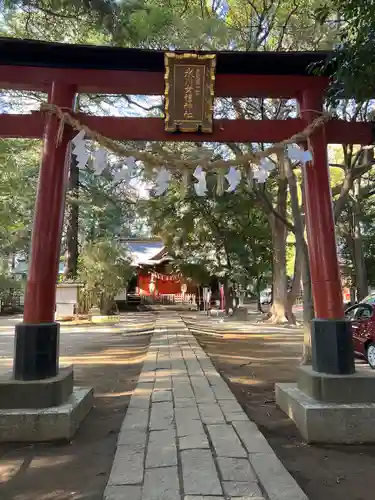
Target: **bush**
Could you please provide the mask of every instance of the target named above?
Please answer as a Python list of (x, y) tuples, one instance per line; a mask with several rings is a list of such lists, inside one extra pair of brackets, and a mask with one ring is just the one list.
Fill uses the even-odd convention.
[(80, 255), (78, 270), (78, 277), (83, 286), (81, 293), (83, 299), (85, 303), (85, 309), (89, 309), (92, 307), (98, 307), (103, 314), (110, 314), (114, 312), (114, 299), (117, 294), (125, 288), (132, 275), (131, 260), (129, 255), (125, 249), (118, 243), (110, 240), (100, 240), (88, 244), (84, 247)]
[(11, 276), (8, 273), (0, 272), (0, 312), (15, 312), (20, 310), (19, 301), (20, 297), (22, 293), (22, 282), (16, 280)]

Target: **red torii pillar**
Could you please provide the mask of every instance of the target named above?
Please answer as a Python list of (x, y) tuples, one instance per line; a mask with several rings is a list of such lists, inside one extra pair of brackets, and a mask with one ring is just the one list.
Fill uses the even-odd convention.
[[(347, 374), (354, 373), (354, 358), (351, 329), (349, 324), (344, 318), (344, 311), (336, 243), (327, 151), (327, 144), (324, 127), (319, 127), (309, 139), (309, 146), (313, 156), (313, 162), (304, 168), (305, 209), (311, 279), (315, 313), (315, 318), (312, 325), (312, 364), (315, 371), (334, 374)], [(306, 89), (299, 100), (301, 116), (309, 124), (323, 111), (323, 94), (321, 89)]]
[[(32, 235), (31, 250), (24, 308), (24, 322), (16, 326), (15, 351), (13, 370), (14, 378), (20, 380), (37, 380), (56, 376), (59, 368), (59, 325), (54, 322), (55, 310), (56, 286), (59, 265), (61, 236), (68, 171), (67, 148), (71, 135), (69, 130), (64, 130), (61, 142), (57, 145), (57, 134), (59, 127), (59, 120), (50, 114), (46, 119), (42, 160), (40, 169)], [(49, 96), (49, 102), (64, 108), (73, 109), (76, 92), (75, 86), (53, 82)]]

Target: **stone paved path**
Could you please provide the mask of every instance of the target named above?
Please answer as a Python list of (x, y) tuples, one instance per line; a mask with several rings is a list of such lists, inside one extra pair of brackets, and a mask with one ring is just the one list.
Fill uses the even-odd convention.
[(121, 430), (111, 473), (104, 495), (104, 500), (222, 500), (226, 499), (245, 500), (307, 500), (306, 496), (280, 462), (255, 424), (249, 420), (227, 385), (215, 369), (210, 360), (177, 314), (169, 312), (159, 314), (156, 321), (155, 330), (139, 380), (130, 402)]

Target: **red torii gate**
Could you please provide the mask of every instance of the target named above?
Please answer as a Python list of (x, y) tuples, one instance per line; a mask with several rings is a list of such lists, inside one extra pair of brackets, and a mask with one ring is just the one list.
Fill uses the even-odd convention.
[[(311, 53), (219, 52), (217, 58), (215, 97), (251, 97), (294, 98), (299, 102), (301, 118), (285, 120), (214, 120), (213, 134), (173, 134), (165, 132), (163, 118), (126, 118), (77, 115), (81, 123), (114, 140), (249, 142), (273, 143), (285, 139), (302, 130), (320, 114), (323, 108), (323, 96), (329, 80), (325, 77), (313, 76), (308, 72), (309, 65), (328, 57), (326, 53)], [(56, 146), (56, 139), (59, 123), (56, 117), (37, 112), (26, 115), (0, 114), (0, 137), (43, 138), (44, 144), (34, 219), (30, 261), (25, 301), (24, 322), (16, 327), (16, 346), (14, 364), (14, 378), (22, 380), (36, 380), (54, 376), (58, 371), (58, 326), (54, 321), (56, 281), (60, 251), (61, 230), (68, 170), (66, 150), (73, 133), (65, 127), (62, 141)], [(72, 111), (78, 93), (162, 95), (164, 91), (164, 52), (158, 51), (58, 44), (10, 39), (1, 39), (0, 44), (0, 87), (4, 89), (31, 90), (47, 92), (49, 103)], [(313, 165), (306, 168), (305, 186), (306, 204), (306, 217), (312, 285), (316, 318), (313, 327), (313, 368), (328, 373), (354, 373), (354, 365), (350, 330), (345, 322), (336, 247), (327, 155), (327, 144), (352, 143), (365, 145), (373, 143), (373, 124), (331, 120), (313, 134), (308, 142), (314, 158)]]

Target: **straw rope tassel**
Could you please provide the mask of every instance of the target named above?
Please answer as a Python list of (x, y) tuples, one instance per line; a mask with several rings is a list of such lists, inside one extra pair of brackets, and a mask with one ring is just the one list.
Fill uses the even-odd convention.
[(186, 168), (184, 168), (182, 172), (182, 178), (180, 191), (183, 198), (187, 196), (190, 178), (190, 173), (188, 169)]
[(216, 187), (216, 194), (219, 196), (223, 195), (224, 191), (225, 174), (225, 170), (224, 168), (220, 168), (217, 172)]
[(253, 170), (251, 164), (249, 164), (247, 170), (247, 182), (249, 191), (252, 191), (253, 189)]

